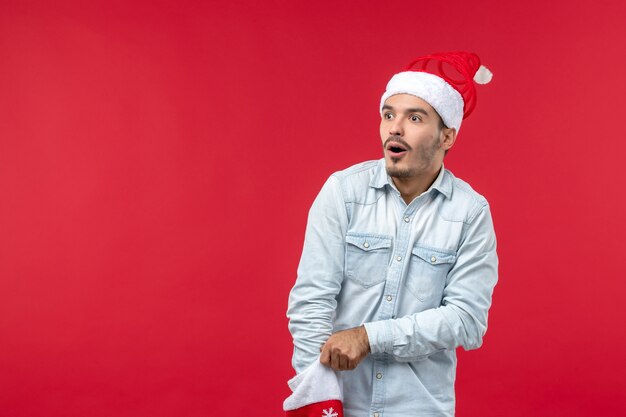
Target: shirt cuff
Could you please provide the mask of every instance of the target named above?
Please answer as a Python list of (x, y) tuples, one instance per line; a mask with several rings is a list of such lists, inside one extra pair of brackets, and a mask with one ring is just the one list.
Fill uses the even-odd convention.
[(387, 319), (382, 321), (370, 322), (364, 324), (368, 337), (371, 353), (375, 354), (378, 353), (393, 353), (393, 337), (391, 324)]

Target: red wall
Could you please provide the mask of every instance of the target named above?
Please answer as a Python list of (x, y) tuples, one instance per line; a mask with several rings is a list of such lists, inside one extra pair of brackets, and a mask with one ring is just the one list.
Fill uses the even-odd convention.
[(387, 79), (417, 54), (459, 49), (476, 51), (495, 74), (492, 84), (480, 88), (477, 109), (466, 123), (445, 165), (490, 199), (498, 235), (501, 279), (496, 289), (489, 330), (482, 350), (459, 354), (457, 416), (617, 416), (626, 414), (624, 372), (626, 368), (623, 250), (626, 211), (623, 132), (626, 62), (626, 9), (622, 0), (586, 2), (388, 2), (314, 1), (131, 2), (127, 1), (59, 2), (3, 0), (0, 4), (0, 417), (113, 416), (276, 416), (289, 389), (291, 342), (284, 313), (299, 257), (308, 207), (328, 174), (359, 161), (381, 157), (377, 105)]

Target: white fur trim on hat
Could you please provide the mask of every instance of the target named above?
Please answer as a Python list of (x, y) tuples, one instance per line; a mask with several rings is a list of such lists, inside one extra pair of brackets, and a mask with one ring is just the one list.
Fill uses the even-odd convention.
[(318, 358), (307, 368), (287, 382), (292, 391), (292, 395), (284, 401), (283, 405), (284, 411), (293, 410), (311, 404), (331, 400), (336, 400), (343, 401), (343, 382), (336, 371), (321, 364)]
[(382, 115), (382, 108), (386, 100), (391, 96), (398, 94), (410, 94), (422, 99), (432, 106), (442, 119), (445, 125), (450, 128), (455, 128), (458, 134), (463, 117), (463, 107), (464, 103), (461, 94), (440, 77), (426, 72), (406, 71), (394, 75), (387, 84), (386, 90), (381, 99), (380, 110)]

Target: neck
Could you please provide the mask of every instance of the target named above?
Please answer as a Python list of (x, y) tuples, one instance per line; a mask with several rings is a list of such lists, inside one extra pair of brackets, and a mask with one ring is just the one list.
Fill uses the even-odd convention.
[(392, 181), (400, 193), (403, 199), (408, 206), (414, 199), (430, 188), (430, 187), (434, 182), (439, 174), (441, 168), (431, 174), (423, 175), (418, 177), (402, 178), (392, 177)]

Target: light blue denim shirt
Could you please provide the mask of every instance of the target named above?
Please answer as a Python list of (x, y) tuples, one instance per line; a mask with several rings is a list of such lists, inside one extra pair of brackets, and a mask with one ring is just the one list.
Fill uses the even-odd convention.
[(496, 240), (487, 201), (467, 184), (443, 168), (430, 188), (407, 205), (386, 172), (384, 160), (362, 163), (332, 175), (325, 184), (311, 207), (297, 280), (290, 294), (288, 312), (289, 326), (294, 342), (293, 367), (299, 373), (319, 356), (320, 348), (333, 332), (365, 324), (372, 352), (352, 371), (342, 371), (345, 416), (352, 417), (454, 416), (455, 405), (456, 347), (463, 346), (466, 350), (479, 348), (487, 328), (487, 317), (497, 276)]

